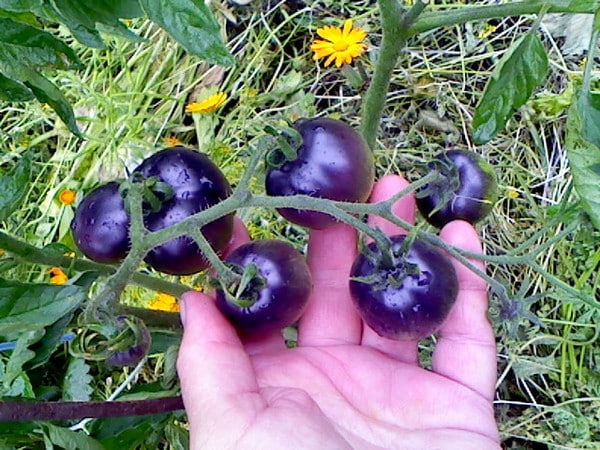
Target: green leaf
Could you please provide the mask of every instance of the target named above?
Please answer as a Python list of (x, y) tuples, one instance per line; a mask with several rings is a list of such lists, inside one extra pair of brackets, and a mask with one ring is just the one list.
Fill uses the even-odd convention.
[(17, 66), (29, 66), (33, 68), (58, 68), (63, 69), (81, 66), (81, 62), (73, 49), (49, 33), (29, 25), (6, 18), (0, 18), (0, 60), (0, 67), (5, 66), (4, 73), (12, 75), (8, 70)]
[(72, 133), (78, 137), (83, 137), (78, 127), (73, 110), (69, 102), (58, 88), (58, 87), (40, 74), (30, 69), (26, 69), (27, 75), (24, 81), (25, 85), (31, 89), (37, 99), (42, 103), (47, 103), (58, 115)]
[(77, 40), (87, 46), (100, 49), (106, 47), (98, 31), (104, 31), (115, 34), (130, 40), (138, 41), (144, 40), (131, 31), (119, 20), (125, 18), (140, 17), (143, 13), (138, 0), (128, 0), (120, 1), (116, 0), (97, 2), (83, 2), (79, 0), (55, 0), (50, 7), (46, 7), (46, 14), (65, 24)]
[(35, 353), (29, 349), (29, 346), (37, 342), (44, 336), (44, 330), (36, 330), (20, 334), (17, 340), (16, 345), (6, 365), (5, 373), (3, 379), (4, 385), (9, 384), (23, 373), (23, 366), (29, 361), (35, 357)]
[(566, 149), (575, 189), (580, 198), (583, 208), (596, 228), (600, 229), (600, 176), (595, 169), (600, 163), (600, 109), (598, 105), (596, 96), (587, 95), (579, 89), (569, 110), (567, 121), (566, 140)]
[(69, 285), (53, 285), (24, 283), (0, 279), (0, 335), (6, 335), (12, 333), (19, 333), (42, 328), (52, 324), (61, 318), (77, 309), (86, 299), (85, 291), (77, 286)]
[(5, 220), (19, 207), (27, 192), (27, 188), (30, 182), (31, 170), (31, 163), (29, 157), (23, 156), (13, 169), (7, 173), (0, 176), (0, 222)]
[(113, 418), (104, 418), (95, 420), (90, 434), (101, 442), (106, 450), (121, 450), (125, 448), (157, 448), (158, 442), (165, 426), (173, 416), (171, 413), (164, 413), (148, 415)]
[(170, 1), (150, 0), (140, 0), (142, 7), (150, 19), (168, 32), (186, 51), (199, 57), (210, 63), (226, 66), (234, 65), (234, 59), (220, 38), (220, 27), (209, 8), (203, 0), (174, 0)]
[(0, 0), (0, 9), (13, 12), (24, 12), (31, 11), (38, 7), (42, 4), (42, 0)]
[(43, 432), (52, 444), (67, 450), (105, 450), (104, 446), (96, 440), (82, 432), (78, 432), (57, 426), (47, 422), (40, 422), (39, 424)]
[(67, 331), (67, 327), (70, 323), (73, 317), (73, 313), (66, 315), (45, 329), (45, 335), (41, 340), (30, 348), (31, 350), (35, 352), (35, 356), (32, 360), (28, 361), (27, 368), (29, 370), (37, 367), (46, 363), (54, 352), (63, 341), (63, 337)]
[(72, 401), (89, 401), (93, 392), (91, 385), (93, 378), (89, 373), (90, 368), (83, 358), (72, 358), (68, 366), (63, 383), (63, 400)]
[(11, 79), (7, 77), (0, 73), (0, 101), (16, 102), (20, 102), (27, 101), (34, 99), (34, 95), (26, 86), (19, 82)]
[(26, 372), (20, 372), (16, 377), (9, 381), (10, 380), (5, 379), (5, 365), (0, 358), (0, 380), (3, 380), (0, 384), (0, 397), (14, 397), (33, 398), (35, 397), (31, 383)]
[(533, 29), (515, 43), (512, 48), (498, 64), (487, 84), (482, 97), (475, 111), (473, 122), (473, 140), (478, 145), (486, 143), (502, 130), (516, 109), (523, 105), (530, 97), (535, 87), (542, 83), (548, 71), (548, 59), (546, 51), (540, 39)]

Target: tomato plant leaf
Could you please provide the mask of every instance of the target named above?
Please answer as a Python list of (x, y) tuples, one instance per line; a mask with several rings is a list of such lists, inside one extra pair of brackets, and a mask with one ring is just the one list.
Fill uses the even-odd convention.
[(595, 227), (600, 229), (600, 176), (595, 169), (600, 163), (600, 110), (597, 96), (591, 94), (587, 95), (579, 89), (568, 112), (566, 136), (566, 149), (575, 189), (580, 198), (583, 208), (589, 216)]
[(43, 0), (0, 0), (0, 9), (13, 12), (24, 12), (31, 11), (41, 5)]
[(209, 8), (203, 0), (174, 0), (166, 2), (158, 0), (140, 0), (143, 8), (149, 18), (165, 30), (187, 51), (211, 63), (226, 66), (234, 65), (234, 59), (220, 38), (220, 27)]
[[(44, 334), (44, 330), (37, 330), (24, 333), (21, 333), (19, 337), (8, 361), (6, 364), (5, 371), (2, 381), (5, 388), (19, 378), (25, 379), (27, 378), (23, 378), (24, 372), (24, 365), (29, 361), (35, 357), (35, 353), (29, 349), (29, 346), (39, 341)], [(23, 396), (34, 397), (32, 389), (26, 396), (26, 392), (21, 392), (17, 395)]]
[(544, 79), (548, 70), (548, 57), (545, 49), (538, 35), (532, 30), (518, 40), (498, 64), (487, 84), (473, 117), (473, 140), (478, 145), (486, 143), (502, 130), (516, 109), (523, 105), (529, 98), (534, 90)]
[(5, 335), (39, 329), (50, 325), (79, 307), (86, 298), (85, 291), (78, 286), (68, 285), (55, 285), (24, 283), (0, 278), (0, 335)]
[(13, 62), (34, 68), (58, 68), (63, 69), (81, 66), (81, 62), (74, 50), (62, 41), (49, 33), (29, 25), (6, 18), (0, 18), (0, 59), (0, 66), (9, 65)]
[(91, 431), (91, 435), (102, 443), (106, 450), (120, 450), (124, 448), (135, 448), (139, 447), (150, 448), (157, 448), (160, 437), (160, 432), (173, 415), (170, 413), (161, 413), (159, 414), (150, 414), (139, 416), (130, 416), (115, 418), (104, 418), (95, 420)]
[(27, 192), (27, 187), (30, 183), (31, 169), (31, 163), (28, 156), (23, 156), (13, 169), (9, 172), (0, 176), (0, 222), (6, 220), (10, 215), (14, 211), (18, 208)]
[(34, 398), (33, 388), (30, 380), (26, 373), (22, 371), (17, 374), (18, 375), (9, 380), (6, 376), (6, 366), (2, 360), (0, 360), (0, 397), (15, 397)]
[(68, 366), (63, 382), (63, 400), (72, 401), (89, 401), (93, 392), (91, 385), (93, 378), (89, 373), (90, 368), (83, 358), (72, 358)]
[(64, 340), (67, 327), (70, 323), (73, 317), (73, 312), (64, 316), (45, 329), (45, 333), (42, 339), (34, 345), (29, 348), (35, 352), (35, 357), (27, 362), (27, 369), (30, 370), (39, 366), (47, 362), (58, 347)]
[(19, 82), (11, 79), (7, 77), (0, 73), (0, 101), (17, 102), (28, 101), (34, 99), (34, 95), (26, 86)]
[(78, 432), (54, 425), (48, 422), (39, 422), (41, 430), (51, 443), (59, 447), (68, 450), (105, 450), (104, 446), (95, 439), (82, 432)]
[(78, 127), (73, 110), (69, 102), (57, 86), (36, 71), (26, 68), (24, 70), (27, 74), (24, 84), (31, 89), (38, 101), (45, 103), (52, 107), (71, 132), (78, 137), (83, 137)]

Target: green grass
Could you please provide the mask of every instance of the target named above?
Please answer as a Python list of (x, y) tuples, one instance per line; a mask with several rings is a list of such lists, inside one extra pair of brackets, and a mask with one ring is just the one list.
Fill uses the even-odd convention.
[[(164, 145), (163, 138), (173, 136), (191, 147), (201, 144), (235, 185), (264, 124), (286, 118), (318, 114), (336, 116), (358, 126), (361, 94), (339, 70), (321, 68), (307, 49), (317, 25), (354, 16), (356, 23), (370, 31), (371, 52), (362, 62), (369, 74), (380, 37), (373, 2), (319, 2), (299, 8), (256, 3), (231, 10), (239, 23), (227, 25), (229, 45), (242, 63), (228, 71), (211, 67), (184, 53), (166, 34), (143, 20), (131, 23), (133, 30), (148, 39), (142, 45), (109, 38), (108, 50), (90, 50), (73, 41), (63, 29), (58, 31), (78, 52), (86, 67), (78, 72), (59, 72), (54, 77), (73, 104), (86, 138), (83, 142), (72, 136), (49, 108), (36, 103), (0, 105), (0, 163), (8, 164), (26, 151), (34, 153), (35, 179), (20, 210), (4, 225), (5, 229), (37, 246), (59, 241), (70, 245), (68, 226), (74, 207), (60, 205), (56, 197), (64, 187), (77, 191), (79, 198), (100, 182), (125, 176), (142, 158)], [(540, 271), (527, 265), (489, 264), (488, 273), (536, 299), (527, 306), (542, 325), (534, 325), (521, 315), (508, 322), (498, 298), (492, 297), (492, 315), (498, 338), (499, 379), (496, 400), (497, 416), (506, 449), (591, 449), (600, 446), (600, 377), (599, 308), (590, 307), (552, 285)], [(498, 29), (487, 37), (479, 38), (485, 22), (430, 32), (411, 40), (396, 68), (376, 151), (378, 175), (397, 172), (414, 181), (419, 175), (417, 168), (441, 148), (454, 145), (472, 149), (469, 122), (494, 62), (530, 23), (527, 19), (494, 21)], [(536, 96), (510, 120), (505, 131), (490, 143), (476, 149), (497, 168), (502, 194), (492, 216), (480, 228), (488, 254), (501, 254), (539, 233), (532, 247), (539, 246), (569, 225), (569, 219), (550, 224), (560, 207), (576, 201), (564, 148), (566, 111), (559, 104), (572, 78), (581, 76), (581, 59), (563, 57), (552, 38), (544, 34), (544, 42), (550, 50), (551, 74)], [(599, 300), (600, 231), (582, 226), (545, 250), (536, 261), (540, 268), (579, 290), (590, 292)], [(240, 214), (254, 238), (281, 237), (303, 247), (306, 231), (289, 225), (271, 211), (244, 210)], [(214, 86), (228, 93), (229, 99), (210, 124), (196, 123), (183, 109), (204, 87)], [(9, 277), (33, 281), (47, 280), (46, 267), (27, 265), (12, 269)], [(107, 398), (126, 374), (117, 374), (112, 382), (98, 381), (100, 395)], [(161, 378), (162, 358), (158, 358), (140, 377), (153, 380)], [(124, 301), (144, 303), (150, 294), (137, 293)], [(185, 280), (193, 285), (203, 283), (202, 275)], [(251, 186), (259, 192), (263, 183), (258, 177)], [(197, 127), (205, 127), (210, 132), (197, 135)]]

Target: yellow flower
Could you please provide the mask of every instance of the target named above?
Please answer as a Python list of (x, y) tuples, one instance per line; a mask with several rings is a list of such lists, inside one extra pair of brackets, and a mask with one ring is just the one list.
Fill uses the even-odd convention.
[(167, 136), (169, 137), (164, 137), (162, 140), (164, 144), (168, 147), (174, 147), (183, 145), (183, 143), (175, 136)]
[(506, 189), (506, 194), (508, 198), (515, 199), (519, 198), (520, 196), (519, 191), (514, 188), (510, 187)]
[(63, 189), (59, 194), (58, 198), (61, 203), (65, 205), (70, 205), (74, 203), (76, 199), (76, 193), (73, 191), (69, 189)]
[(66, 283), (68, 279), (67, 275), (63, 272), (61, 268), (57, 267), (53, 267), (48, 270), (48, 272), (50, 276), (50, 281), (52, 284), (56, 284), (61, 285)]
[(194, 102), (187, 105), (185, 109), (185, 113), (206, 113), (211, 112), (215, 110), (225, 102), (227, 98), (227, 94), (223, 92), (219, 92), (199, 102)]
[(367, 45), (361, 42), (366, 38), (367, 34), (362, 28), (353, 28), (353, 21), (349, 19), (345, 21), (342, 29), (332, 26), (327, 26), (317, 29), (317, 34), (324, 39), (315, 39), (309, 49), (315, 52), (314, 59), (317, 60), (323, 58), (327, 58), (324, 64), (327, 68), (334, 60), (336, 67), (351, 63), (353, 59), (362, 55), (367, 50)]
[(497, 30), (497, 26), (491, 25), (492, 24), (487, 24), (483, 30), (479, 32), (478, 36), (480, 39), (484, 39), (495, 32)]
[(157, 293), (150, 303), (149, 308), (153, 310), (165, 311), (170, 312), (179, 312), (179, 305), (176, 298), (168, 294), (162, 293)]

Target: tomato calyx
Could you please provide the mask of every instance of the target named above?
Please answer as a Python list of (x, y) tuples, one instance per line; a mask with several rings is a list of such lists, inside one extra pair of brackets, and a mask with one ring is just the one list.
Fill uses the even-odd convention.
[(90, 323), (85, 324), (82, 331), (71, 344), (70, 352), (75, 356), (94, 361), (104, 361), (108, 365), (118, 367), (135, 367), (146, 355), (151, 345), (151, 335), (143, 320), (137, 317), (122, 315), (107, 321)]
[(434, 180), (415, 192), (416, 198), (422, 198), (434, 196), (440, 199), (440, 203), (429, 213), (430, 216), (445, 208), (455, 195), (460, 188), (461, 184), (459, 170), (456, 164), (449, 158), (445, 154), (441, 154), (435, 159), (426, 164), (426, 170), (438, 172), (438, 178)]
[(129, 179), (121, 183), (119, 190), (120, 194), (125, 200), (127, 205), (127, 193), (133, 183), (142, 185), (142, 194), (144, 205), (144, 209), (153, 213), (159, 212), (162, 208), (165, 202), (169, 201), (174, 195), (173, 189), (168, 183), (161, 181), (157, 176), (147, 177), (138, 172), (134, 172)]
[(260, 295), (260, 291), (266, 286), (266, 282), (264, 278), (260, 273), (256, 264), (250, 264), (243, 267), (237, 264), (226, 262), (226, 266), (237, 276), (233, 277), (219, 277), (219, 279), (213, 278), (210, 283), (215, 287), (222, 290), (228, 302), (241, 308), (248, 308), (258, 301)]
[(272, 147), (266, 154), (265, 159), (267, 167), (272, 168), (281, 168), (286, 162), (293, 161), (298, 158), (298, 150), (302, 144), (303, 139), (301, 135), (294, 126), (297, 122), (293, 124), (288, 122), (286, 125), (282, 126), (278, 129), (271, 125), (267, 125), (264, 130), (269, 136), (273, 138)]
[(414, 238), (409, 237), (405, 238), (401, 245), (394, 246), (392, 240), (386, 236), (384, 240), (380, 240), (376, 245), (372, 244), (366, 244), (363, 238), (359, 242), (359, 252), (367, 259), (374, 269), (370, 275), (361, 277), (351, 277), (351, 280), (360, 283), (371, 285), (374, 290), (383, 290), (389, 287), (396, 288), (400, 288), (407, 277), (422, 275), (418, 265), (408, 260), (407, 256)]

